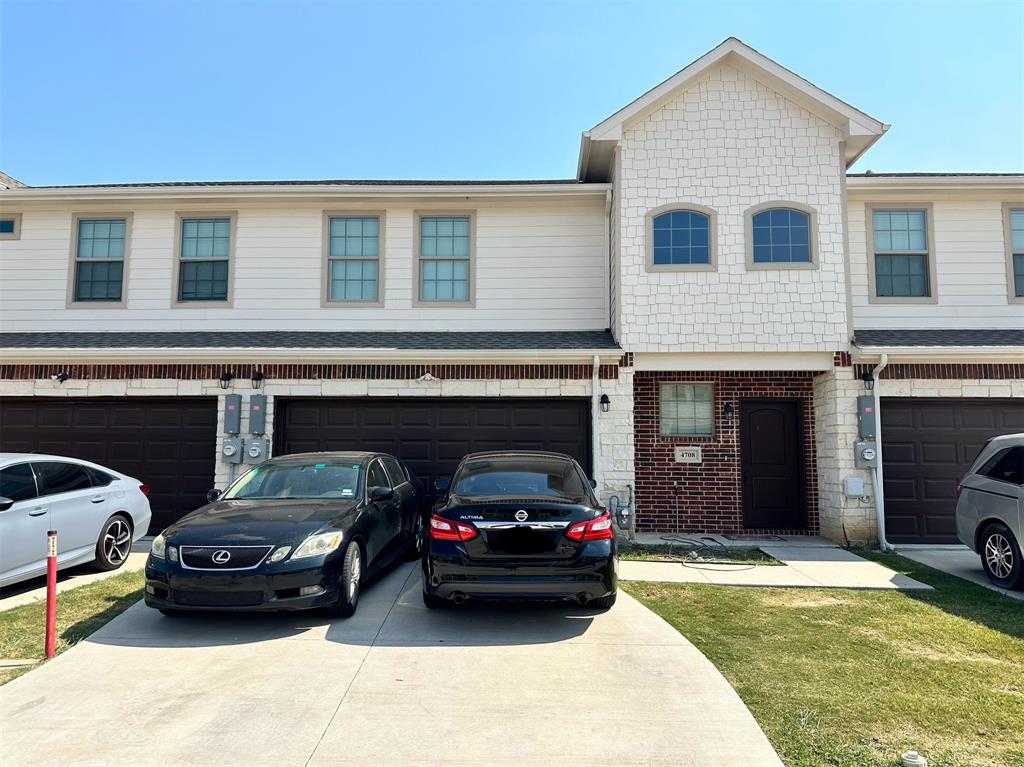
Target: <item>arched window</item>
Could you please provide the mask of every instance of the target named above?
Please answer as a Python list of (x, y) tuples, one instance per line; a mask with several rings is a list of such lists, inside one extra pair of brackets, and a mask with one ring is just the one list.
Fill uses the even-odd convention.
[(758, 211), (752, 215), (752, 264), (812, 264), (812, 217), (809, 212), (787, 207), (774, 207)]
[(655, 267), (686, 266), (695, 265), (706, 266), (711, 264), (711, 216), (702, 212), (686, 209), (663, 211), (653, 216), (651, 229), (652, 247), (650, 264)]

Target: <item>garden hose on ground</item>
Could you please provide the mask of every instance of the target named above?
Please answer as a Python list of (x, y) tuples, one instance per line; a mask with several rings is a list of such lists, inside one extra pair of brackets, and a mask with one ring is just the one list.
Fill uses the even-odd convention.
[[(671, 558), (678, 558), (683, 566), (699, 569), (704, 565), (710, 564), (721, 565), (734, 565), (734, 571), (750, 569), (756, 566), (752, 564), (736, 564), (720, 553), (729, 551), (730, 547), (720, 541), (710, 537), (692, 538), (679, 535), (664, 535), (659, 538), (669, 545), (667, 556)], [(685, 549), (676, 554), (672, 548), (677, 545)]]

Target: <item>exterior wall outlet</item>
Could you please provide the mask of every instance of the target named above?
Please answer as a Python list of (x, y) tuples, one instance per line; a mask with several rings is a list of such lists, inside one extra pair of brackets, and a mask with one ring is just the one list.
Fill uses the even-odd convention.
[(857, 442), (854, 447), (855, 453), (855, 464), (856, 468), (873, 468), (878, 466), (878, 457), (877, 444), (874, 442), (865, 442)]
[(247, 464), (261, 464), (267, 460), (269, 451), (269, 441), (264, 439), (251, 439), (247, 441), (244, 453), (244, 462)]
[(865, 482), (863, 477), (856, 475), (849, 475), (844, 478), (843, 483), (843, 492), (846, 497), (857, 498), (865, 497)]
[(242, 439), (233, 438), (233, 439), (224, 439), (221, 453), (223, 462), (231, 464), (238, 464), (242, 462)]

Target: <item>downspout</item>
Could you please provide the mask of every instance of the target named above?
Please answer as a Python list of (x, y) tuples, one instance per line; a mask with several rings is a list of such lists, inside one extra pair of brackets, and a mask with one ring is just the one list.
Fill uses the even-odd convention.
[(885, 518), (884, 487), (881, 420), (880, 400), (881, 396), (880, 388), (881, 374), (887, 366), (889, 361), (887, 353), (882, 353), (878, 365), (873, 369), (872, 374), (874, 380), (873, 393), (876, 433), (876, 465), (872, 471), (872, 478), (875, 502), (878, 531), (878, 542), (882, 551), (892, 550), (886, 539)]
[(591, 436), (592, 476), (595, 482), (598, 495), (600, 497), (602, 487), (601, 480), (601, 466), (599, 448), (599, 429), (600, 399), (599, 382), (600, 356), (595, 354), (592, 363), (592, 413)]

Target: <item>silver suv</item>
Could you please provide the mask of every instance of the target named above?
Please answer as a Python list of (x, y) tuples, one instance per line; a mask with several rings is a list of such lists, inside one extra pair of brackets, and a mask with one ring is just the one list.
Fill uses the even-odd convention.
[(995, 585), (1010, 589), (1020, 589), (1024, 583), (1024, 564), (1021, 552), (1021, 534), (1024, 523), (1024, 433), (993, 438), (986, 443), (958, 487), (958, 501), (956, 509), (957, 530), (959, 539), (980, 555), (983, 567), (988, 577)]

